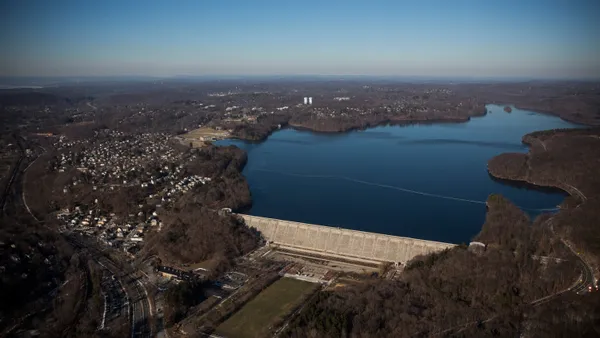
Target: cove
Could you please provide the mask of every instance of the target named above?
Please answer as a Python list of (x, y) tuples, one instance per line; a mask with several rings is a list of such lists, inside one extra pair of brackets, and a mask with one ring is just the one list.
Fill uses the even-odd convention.
[(528, 152), (527, 146), (521, 143), (522, 136), (533, 131), (561, 128), (576, 128), (581, 126), (564, 121), (557, 117), (513, 108), (511, 113), (504, 112), (503, 106), (487, 105), (488, 114), (463, 123), (420, 124), (403, 126), (383, 126), (361, 131), (333, 134), (324, 134), (288, 129), (278, 130), (262, 143), (250, 143), (238, 140), (221, 140), (216, 145), (236, 145), (248, 152), (248, 162), (243, 172), (248, 181), (254, 202), (248, 213), (253, 215), (452, 243), (468, 242), (480, 229), (485, 220), (485, 201), (492, 192), (502, 194), (533, 217), (545, 211), (554, 209), (566, 197), (565, 193), (510, 184), (491, 178), (487, 171), (487, 163), (492, 157), (505, 152)]

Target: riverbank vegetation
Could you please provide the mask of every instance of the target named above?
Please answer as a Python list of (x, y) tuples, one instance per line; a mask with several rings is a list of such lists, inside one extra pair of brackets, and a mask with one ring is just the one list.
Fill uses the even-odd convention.
[(180, 197), (173, 206), (163, 211), (161, 218), (163, 222), (161, 231), (151, 233), (144, 251), (148, 254), (156, 253), (166, 262), (174, 264), (193, 263), (208, 260), (214, 261), (214, 273), (227, 270), (234, 258), (256, 248), (260, 239), (260, 235), (246, 226), (236, 217), (218, 212), (223, 208), (229, 208), (235, 210), (248, 206), (251, 202), (249, 187), (241, 171), (247, 160), (245, 152), (235, 147), (221, 147), (209, 146), (199, 149), (191, 150), (198, 158), (187, 166), (189, 171), (198, 175), (213, 177), (209, 184), (195, 186), (192, 191)]
[(538, 255), (553, 255), (563, 251), (558, 241), (547, 234), (540, 222), (531, 223), (524, 213), (503, 197), (494, 195), (488, 199), (488, 213), (481, 232), (475, 239), (488, 245), (485, 251), (477, 253), (465, 247), (457, 247), (445, 252), (417, 258), (407, 266), (399, 281), (377, 280), (361, 286), (348, 287), (322, 294), (311, 303), (294, 322), (286, 333), (287, 337), (357, 337), (366, 336), (393, 337), (428, 336), (438, 333), (455, 334), (464, 329), (468, 329), (472, 336), (513, 336), (519, 334), (521, 318), (530, 310), (530, 304), (538, 299), (565, 289), (576, 279), (578, 272), (572, 270), (572, 262), (552, 262), (544, 265), (534, 258)]
[(176, 209), (164, 215), (164, 229), (159, 232), (152, 233), (146, 245), (147, 251), (158, 254), (166, 265), (173, 264), (187, 264), (209, 260), (213, 262), (210, 270), (214, 273), (222, 272), (231, 266), (233, 259), (250, 251), (258, 245), (260, 237), (253, 229), (246, 227), (237, 217), (228, 215), (220, 216), (215, 212), (190, 204), (180, 209)]
[(600, 293), (596, 292), (583, 296), (561, 291), (566, 290), (577, 280), (581, 271), (570, 249), (561, 243), (563, 239), (574, 247), (597, 274), (600, 237), (597, 221), (600, 217), (600, 175), (597, 175), (600, 155), (600, 130), (557, 130), (527, 134), (523, 139), (531, 148), (529, 154), (502, 154), (490, 160), (488, 167), (491, 175), (499, 178), (525, 181), (536, 185), (558, 187), (567, 191), (571, 194), (562, 205), (562, 210), (555, 215), (542, 215), (532, 223), (524, 213), (502, 196), (492, 194), (487, 201), (488, 210), (482, 230), (473, 240), (486, 243), (486, 251), (473, 252), (462, 247), (416, 259), (408, 265), (399, 281), (376, 281), (360, 286), (353, 286), (322, 293), (312, 301), (286, 332), (287, 337), (359, 337), (363, 336), (416, 337), (440, 336), (479, 337), (530, 335), (548, 337), (590, 337), (600, 335)]
[(596, 269), (600, 266), (600, 229), (597, 224), (600, 217), (600, 177), (598, 169), (600, 165), (600, 129), (553, 130), (531, 133), (523, 137), (523, 142), (531, 146), (528, 154), (503, 154), (495, 157), (489, 161), (488, 167), (490, 174), (498, 178), (522, 181), (538, 185), (556, 187), (567, 191), (570, 195), (562, 205), (562, 209), (552, 220), (553, 229), (562, 237), (573, 243)]

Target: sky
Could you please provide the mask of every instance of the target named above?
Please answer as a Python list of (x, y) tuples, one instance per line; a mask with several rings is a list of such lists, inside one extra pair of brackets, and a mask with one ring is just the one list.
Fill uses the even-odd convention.
[(553, 78), (600, 78), (600, 0), (458, 0), (328, 1), (199, 0), (154, 1), (150, 0), (75, 0), (0, 0), (0, 76), (82, 76), (267, 75), (342, 75), (510, 77)]

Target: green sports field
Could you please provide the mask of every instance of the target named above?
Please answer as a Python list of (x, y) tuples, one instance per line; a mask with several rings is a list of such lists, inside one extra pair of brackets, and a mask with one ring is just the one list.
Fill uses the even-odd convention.
[(216, 334), (230, 338), (240, 338), (263, 337), (268, 336), (269, 328), (283, 316), (288, 314), (309, 294), (319, 285), (290, 278), (282, 278), (274, 283), (263, 291), (217, 328)]

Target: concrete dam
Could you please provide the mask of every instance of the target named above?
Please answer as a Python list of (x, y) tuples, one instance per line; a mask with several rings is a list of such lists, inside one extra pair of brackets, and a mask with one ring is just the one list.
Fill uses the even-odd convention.
[(417, 239), (353, 230), (269, 218), (242, 214), (237, 214), (243, 218), (248, 226), (258, 229), (263, 235), (266, 240), (285, 249), (327, 256), (354, 259), (370, 263), (395, 262), (404, 264), (416, 256), (444, 250), (456, 246), (454, 244)]

